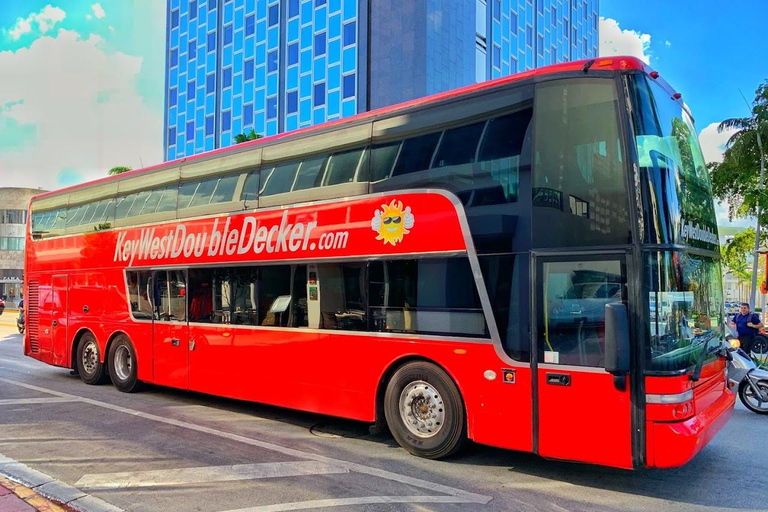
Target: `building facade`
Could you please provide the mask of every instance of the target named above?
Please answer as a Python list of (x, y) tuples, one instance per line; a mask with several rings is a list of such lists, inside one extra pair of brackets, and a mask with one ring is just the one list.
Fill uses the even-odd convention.
[(167, 0), (165, 155), (167, 161), (230, 145), (237, 134), (251, 132), (266, 136), (352, 115), (407, 100), (557, 62), (597, 56), (598, 39), (598, 0), (416, 0), (405, 2), (385, 0)]
[(31, 197), (44, 191), (38, 189), (20, 188), (0, 188), (0, 242), (0, 298), (6, 299), (6, 306), (14, 306), (21, 297), (23, 279), (24, 261), (25, 233), (29, 201)]

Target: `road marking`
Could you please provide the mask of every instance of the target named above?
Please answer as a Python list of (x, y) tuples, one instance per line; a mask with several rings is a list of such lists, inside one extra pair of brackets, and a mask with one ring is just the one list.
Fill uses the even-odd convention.
[(84, 475), (74, 486), (78, 488), (99, 489), (116, 489), (218, 482), (311, 475), (349, 473), (348, 469), (344, 467), (311, 461), (291, 461), (285, 462), (229, 465), (173, 469)]
[[(24, 388), (80, 401), (87, 404), (174, 426), (208, 434), (262, 448), (289, 456), (345, 467), (350, 471), (377, 477), (448, 495), (449, 496), (429, 496), (417, 497), (421, 500), (432, 498), (441, 503), (467, 503), (486, 504), (491, 501), (492, 497), (469, 492), (448, 486), (375, 468), (361, 464), (353, 463), (302, 451), (268, 442), (207, 427), (143, 412), (95, 400), (77, 396), (3, 378), (0, 381)], [(372, 496), (358, 499), (365, 499), (367, 503), (381, 503), (381, 499), (388, 499), (391, 497)], [(295, 510), (303, 508), (300, 503), (291, 504)], [(293, 510), (291, 509), (272, 509), (276, 510)]]
[[(82, 492), (74, 487), (63, 483), (44, 473), (38, 471), (16, 460), (0, 454), (0, 473), (9, 477), (13, 480), (20, 482), (37, 494), (71, 506), (72, 508), (86, 512), (126, 512), (121, 509), (100, 499)], [(49, 510), (41, 506), (33, 510)]]
[(0, 399), (0, 406), (5, 405), (17, 405), (32, 404), (55, 403), (62, 403), (77, 402), (81, 400), (77, 399), (73, 399), (62, 397), (47, 397), (45, 398), (36, 398), (14, 399)]
[(414, 496), (381, 496), (350, 498), (316, 500), (260, 506), (239, 509), (235, 509), (222, 512), (278, 512), (341, 506), (377, 504), (412, 503), (476, 503), (469, 500), (462, 501), (452, 496), (426, 496), (416, 495)]

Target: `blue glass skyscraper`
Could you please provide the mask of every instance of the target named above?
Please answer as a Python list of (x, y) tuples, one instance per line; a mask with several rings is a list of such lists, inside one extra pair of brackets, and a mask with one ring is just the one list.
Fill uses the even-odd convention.
[(165, 157), (170, 160), (233, 144), (235, 135), (251, 131), (267, 136), (300, 128), (480, 81), (552, 63), (597, 56), (598, 0), (315, 0), (168, 0), (166, 74)]

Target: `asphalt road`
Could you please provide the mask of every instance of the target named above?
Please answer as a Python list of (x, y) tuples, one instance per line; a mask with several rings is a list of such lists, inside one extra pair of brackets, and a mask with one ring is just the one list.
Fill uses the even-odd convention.
[(63, 369), (50, 367), (21, 355), (21, 337), (14, 332), (12, 316), (0, 316), (0, 472), (25, 470), (31, 479), (54, 479), (43, 487), (78, 500), (72, 503), (88, 510), (119, 510), (135, 512), (265, 512), (290, 510), (363, 511), (673, 511), (768, 510), (768, 416), (757, 416), (738, 404), (733, 418), (707, 448), (685, 467), (671, 470), (628, 471), (543, 460), (536, 456), (472, 445), (459, 456), (446, 461), (431, 461), (415, 458), (398, 447), (389, 434), (370, 435), (365, 424), (155, 387), (134, 395), (122, 394), (109, 385), (89, 387)]

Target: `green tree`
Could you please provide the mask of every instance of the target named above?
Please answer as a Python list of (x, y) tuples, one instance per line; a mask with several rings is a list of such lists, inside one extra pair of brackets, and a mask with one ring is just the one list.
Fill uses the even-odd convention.
[[(759, 176), (760, 164), (760, 153), (757, 137), (758, 129), (764, 143), (768, 143), (768, 80), (757, 88), (749, 117), (727, 119), (719, 125), (718, 130), (734, 129), (737, 131), (729, 138), (722, 163), (710, 163), (708, 166), (712, 182), (713, 193), (717, 199), (727, 201), (729, 205), (729, 215), (730, 219), (757, 215), (758, 209), (765, 212), (768, 207), (768, 198), (764, 192), (760, 190)], [(765, 235), (761, 229), (761, 238)]]
[(253, 129), (248, 134), (244, 133), (239, 134), (235, 136), (234, 141), (238, 144), (252, 140), (256, 140), (262, 137), (259, 133), (258, 135)]
[(121, 174), (125, 172), (131, 171), (132, 169), (131, 167), (123, 166), (117, 166), (112, 168), (108, 171), (108, 175), (116, 175)]

